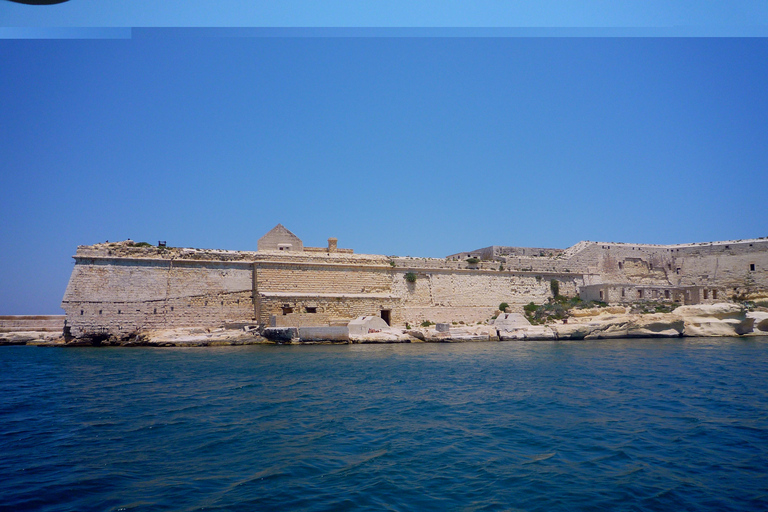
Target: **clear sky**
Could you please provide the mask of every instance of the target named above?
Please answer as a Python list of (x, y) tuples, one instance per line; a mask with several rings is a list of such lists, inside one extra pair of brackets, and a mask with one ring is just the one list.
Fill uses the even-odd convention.
[(495, 244), (565, 248), (581, 240), (675, 243), (768, 236), (768, 212), (764, 192), (768, 170), (768, 38), (322, 37), (212, 37), (193, 30), (134, 29), (132, 39), (0, 40), (0, 314), (56, 314), (70, 274), (76, 245), (127, 239), (192, 247), (255, 250), (258, 238), (280, 222), (312, 246), (324, 246), (329, 235), (356, 252), (436, 257)]
[(547, 27), (744, 27), (767, 24), (768, 18), (768, 4), (763, 0), (430, 0), (185, 0), (74, 0), (51, 6), (29, 6), (0, 0), (0, 24), (9, 27), (32, 26), (64, 27), (77, 26), (130, 26), (155, 27), (198, 26), (357, 27), (519, 27), (524, 26)]

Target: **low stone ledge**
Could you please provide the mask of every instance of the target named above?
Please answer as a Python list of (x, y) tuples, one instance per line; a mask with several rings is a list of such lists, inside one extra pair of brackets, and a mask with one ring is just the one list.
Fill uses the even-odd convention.
[(43, 346), (56, 346), (64, 344), (64, 340), (60, 332), (36, 331), (16, 331), (18, 332), (0, 333), (0, 346), (26, 345)]

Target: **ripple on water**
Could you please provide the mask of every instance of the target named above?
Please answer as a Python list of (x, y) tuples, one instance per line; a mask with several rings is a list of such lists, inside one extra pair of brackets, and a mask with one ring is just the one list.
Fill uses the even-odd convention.
[(768, 468), (768, 392), (763, 384), (768, 366), (768, 339), (697, 341), (664, 340), (426, 345), (267, 347), (232, 347), (204, 350), (42, 350), (23, 346), (0, 349), (0, 495), (7, 510), (229, 510), (272, 509), (321, 510), (768, 510), (765, 480)]

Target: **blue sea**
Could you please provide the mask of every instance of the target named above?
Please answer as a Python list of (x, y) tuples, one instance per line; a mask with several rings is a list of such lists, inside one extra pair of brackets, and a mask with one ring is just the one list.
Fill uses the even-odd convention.
[(78, 511), (381, 510), (551, 511), (624, 510), (695, 511), (768, 510), (768, 338), (687, 338), (596, 341), (307, 346), (258, 346), (203, 348), (0, 348), (0, 510)]

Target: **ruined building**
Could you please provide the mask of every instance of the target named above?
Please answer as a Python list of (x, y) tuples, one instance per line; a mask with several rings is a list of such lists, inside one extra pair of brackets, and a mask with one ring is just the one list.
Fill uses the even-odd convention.
[(376, 315), (393, 325), (457, 321), (474, 322), (488, 320), (502, 301), (517, 309), (530, 302), (543, 303), (551, 297), (551, 280), (557, 280), (561, 294), (612, 303), (627, 303), (652, 300), (695, 304), (768, 295), (768, 239), (670, 245), (581, 242), (567, 249), (527, 248), (495, 246), (455, 254), (443, 259), (356, 254), (352, 250), (339, 248), (336, 238), (329, 238), (327, 247), (309, 247), (281, 224), (259, 239), (256, 251), (232, 251), (152, 246), (129, 241), (77, 247), (75, 265), (62, 302), (69, 332), (74, 336), (95, 335), (127, 336), (139, 330), (179, 327), (213, 327), (250, 324), (283, 326), (342, 325), (361, 315)]

